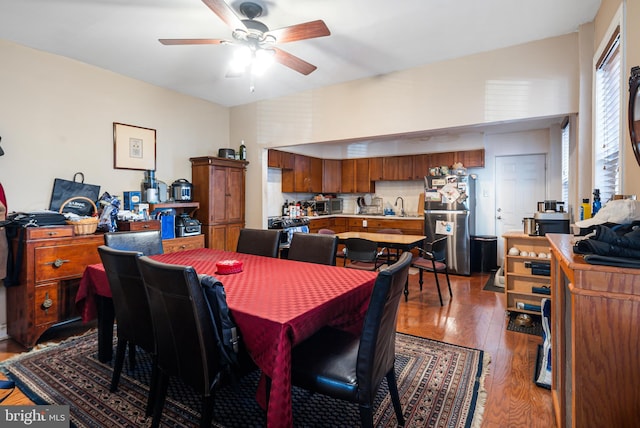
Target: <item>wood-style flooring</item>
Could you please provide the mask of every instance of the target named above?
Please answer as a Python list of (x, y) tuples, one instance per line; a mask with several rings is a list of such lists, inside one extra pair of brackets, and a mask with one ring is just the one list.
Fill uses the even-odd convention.
[[(499, 427), (554, 428), (555, 424), (550, 391), (536, 386), (533, 380), (537, 347), (542, 341), (540, 337), (522, 333), (508, 331), (503, 294), (483, 290), (483, 286), (489, 277), (488, 273), (475, 273), (471, 276), (451, 276), (454, 298), (450, 301), (443, 276), (441, 284), (445, 306), (440, 306), (432, 275), (425, 275), (424, 291), (419, 292), (418, 275), (409, 275), (409, 302), (401, 301), (398, 322), (398, 331), (464, 346), (482, 349), (491, 360), (485, 384), (487, 395), (482, 426), (488, 428)], [(0, 360), (4, 360), (17, 353), (24, 352), (24, 348), (10, 340), (0, 341)], [(21, 392), (14, 392), (3, 404), (14, 405), (31, 403)], [(59, 337), (79, 333), (60, 329)]]

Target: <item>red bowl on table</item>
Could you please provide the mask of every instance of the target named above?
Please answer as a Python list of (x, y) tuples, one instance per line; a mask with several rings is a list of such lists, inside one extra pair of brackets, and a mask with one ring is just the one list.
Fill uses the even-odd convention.
[(216, 261), (217, 274), (233, 274), (237, 273), (242, 272), (243, 264), (241, 261), (235, 260), (222, 260), (217, 262)]

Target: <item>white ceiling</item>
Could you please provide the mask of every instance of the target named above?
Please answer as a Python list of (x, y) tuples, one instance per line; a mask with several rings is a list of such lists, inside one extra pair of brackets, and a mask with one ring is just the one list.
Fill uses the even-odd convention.
[[(60, 55), (225, 106), (234, 106), (436, 62), (577, 31), (579, 24), (592, 21), (602, 0), (254, 0), (266, 9), (259, 19), (272, 30), (322, 18), (331, 32), (330, 36), (278, 45), (280, 48), (317, 66), (317, 70), (306, 77), (277, 63), (255, 83), (255, 92), (249, 92), (249, 78), (225, 78), (231, 47), (223, 45), (163, 46), (158, 38), (231, 38), (231, 30), (200, 0), (0, 0), (0, 38), (40, 50)], [(241, 0), (226, 0), (237, 12)]]

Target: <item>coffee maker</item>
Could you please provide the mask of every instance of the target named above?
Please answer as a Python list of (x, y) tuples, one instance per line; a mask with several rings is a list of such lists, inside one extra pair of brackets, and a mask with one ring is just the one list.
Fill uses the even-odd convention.
[(542, 202), (538, 202), (538, 210), (534, 213), (534, 218), (538, 235), (543, 236), (547, 233), (557, 233), (570, 234), (570, 217), (568, 213), (564, 211), (564, 202), (553, 200), (546, 200)]

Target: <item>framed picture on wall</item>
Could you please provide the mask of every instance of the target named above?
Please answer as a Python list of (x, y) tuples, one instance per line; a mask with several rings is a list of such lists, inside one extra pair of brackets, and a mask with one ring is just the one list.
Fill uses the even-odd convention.
[(113, 122), (114, 151), (114, 169), (156, 170), (156, 130), (148, 128)]

